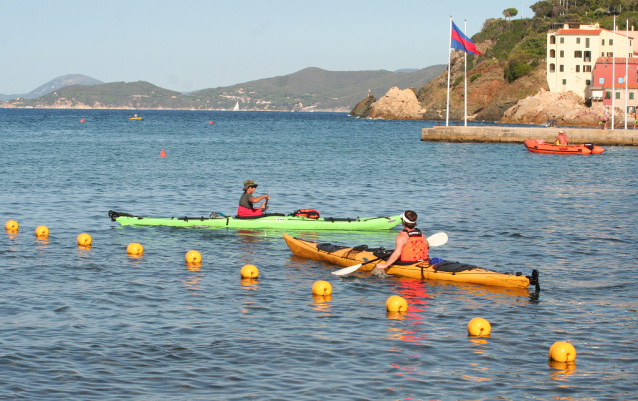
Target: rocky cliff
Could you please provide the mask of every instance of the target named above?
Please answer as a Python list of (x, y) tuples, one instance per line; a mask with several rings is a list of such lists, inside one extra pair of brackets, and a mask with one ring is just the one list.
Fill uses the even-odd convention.
[[(544, 63), (539, 64), (528, 74), (512, 82), (505, 79), (505, 66), (496, 59), (481, 60), (473, 56), (468, 63), (468, 92), (467, 96), (468, 112), (468, 120), (497, 121), (503, 118), (506, 111), (520, 100), (536, 94), (542, 89), (548, 90)], [(420, 106), (415, 106), (408, 93), (410, 90), (401, 91), (397, 88), (392, 88), (386, 95), (371, 104), (364, 113), (359, 109), (358, 113), (370, 117), (376, 116), (391, 119), (409, 119), (444, 120), (446, 116), (447, 91), (448, 79), (446, 72), (422, 86), (415, 95)], [(451, 63), (450, 94), (450, 120), (462, 120), (464, 116), (464, 54), (458, 50), (452, 53)], [(489, 41), (476, 46), (484, 53), (492, 45)], [(404, 94), (399, 97), (399, 91)]]

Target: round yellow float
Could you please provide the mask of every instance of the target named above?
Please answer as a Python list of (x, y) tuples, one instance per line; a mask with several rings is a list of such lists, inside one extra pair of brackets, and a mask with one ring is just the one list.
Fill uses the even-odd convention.
[(92, 242), (92, 239), (90, 235), (85, 233), (82, 233), (77, 237), (77, 241), (79, 246), (91, 246)]
[(555, 343), (550, 347), (549, 354), (549, 358), (554, 361), (561, 362), (570, 362), (575, 360), (576, 356), (576, 351), (572, 344), (566, 342), (560, 341)]
[(332, 287), (330, 283), (326, 281), (319, 281), (315, 282), (312, 288), (312, 293), (316, 295), (326, 296), (327, 295), (331, 295), (332, 293)]
[(144, 250), (142, 245), (138, 243), (130, 243), (127, 247), (127, 254), (132, 255), (143, 255)]
[(486, 337), (490, 335), (491, 331), (491, 327), (490, 323), (486, 320), (482, 318), (474, 318), (470, 320), (467, 326), (468, 335), (473, 336)]
[(388, 312), (399, 312), (403, 313), (407, 312), (408, 308), (408, 304), (406, 300), (401, 297), (396, 295), (392, 295), (387, 299), (386, 304), (386, 308)]
[(49, 230), (46, 226), (40, 225), (35, 229), (35, 233), (36, 237), (41, 238), (48, 237), (49, 235)]
[(200, 263), (201, 263), (202, 259), (202, 258), (201, 254), (197, 251), (195, 250), (191, 250), (186, 253), (185, 258), (187, 263), (195, 264)]
[(259, 274), (259, 270), (256, 266), (249, 264), (245, 264), (241, 269), (240, 273), (242, 278), (249, 279), (254, 279), (258, 278)]
[(14, 220), (10, 220), (6, 222), (5, 227), (6, 231), (11, 232), (17, 232), (19, 229), (19, 224)]

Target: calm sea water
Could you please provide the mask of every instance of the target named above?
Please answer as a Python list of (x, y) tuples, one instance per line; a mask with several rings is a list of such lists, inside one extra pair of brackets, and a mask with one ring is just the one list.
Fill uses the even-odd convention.
[[(279, 113), (143, 111), (144, 121), (129, 121), (124, 111), (0, 110), (0, 221), (18, 220), (20, 233), (0, 235), (0, 399), (190, 399), (195, 400), (296, 399), (418, 400), (636, 399), (638, 395), (637, 177), (638, 148), (609, 146), (603, 155), (587, 157), (530, 154), (522, 145), (419, 142), (421, 129), (432, 122), (370, 121), (329, 113)], [(430, 254), (506, 272), (540, 270), (541, 293), (437, 282), (375, 277), (362, 272), (342, 279), (329, 274), (335, 267), (292, 256), (279, 232), (165, 228), (122, 228), (107, 217), (108, 210), (155, 216), (208, 216), (212, 210), (233, 215), (246, 178), (260, 183), (256, 194), (271, 193), (270, 211), (288, 213), (299, 208), (316, 208), (326, 217), (381, 216), (413, 209), (419, 214), (419, 227), (429, 235), (444, 230), (451, 240)], [(294, 232), (295, 236), (346, 245), (392, 246), (397, 230), (385, 232)], [(570, 341), (578, 351), (575, 365), (548, 364), (548, 348), (556, 341)], [(491, 338), (468, 338), (466, 324), (474, 317), (486, 318), (493, 325)], [(410, 303), (410, 312), (401, 318), (386, 315), (385, 300), (396, 293)], [(327, 280), (334, 286), (332, 299), (314, 299), (310, 288), (318, 280)], [(238, 271), (246, 263), (256, 264), (261, 273), (258, 282), (241, 282)], [(192, 248), (203, 255), (200, 269), (187, 268), (183, 255)], [(135, 241), (146, 248), (142, 258), (127, 258), (126, 246)], [(91, 249), (78, 249), (75, 238), (84, 231), (94, 237)], [(34, 229), (43, 224), (51, 230), (49, 240), (35, 240)], [(163, 148), (169, 157), (157, 157)]]

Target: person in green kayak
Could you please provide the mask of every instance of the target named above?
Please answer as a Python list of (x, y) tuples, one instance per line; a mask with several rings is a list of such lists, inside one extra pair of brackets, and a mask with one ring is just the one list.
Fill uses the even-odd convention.
[[(240, 217), (253, 217), (263, 215), (263, 212), (266, 208), (267, 201), (269, 200), (269, 195), (265, 195), (257, 197), (253, 196), (258, 185), (252, 180), (244, 180), (243, 194), (240, 199), (237, 214)], [(255, 207), (254, 204), (263, 200), (265, 200), (265, 202), (259, 206)]]
[(416, 227), (417, 213), (413, 211), (409, 210), (400, 215), (404, 229), (396, 236), (395, 243), (395, 249), (386, 262), (377, 264), (375, 270), (380, 269), (384, 270), (393, 264), (410, 264), (428, 259), (429, 244), (427, 239), (421, 231)]

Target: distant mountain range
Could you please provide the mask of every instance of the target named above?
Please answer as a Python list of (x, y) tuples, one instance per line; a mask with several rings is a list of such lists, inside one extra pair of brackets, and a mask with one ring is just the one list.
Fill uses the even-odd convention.
[(52, 108), (108, 108), (163, 109), (228, 110), (237, 106), (242, 110), (305, 111), (349, 111), (370, 92), (380, 98), (393, 86), (417, 89), (446, 70), (446, 65), (435, 65), (420, 70), (408, 69), (393, 72), (384, 70), (370, 71), (329, 71), (312, 67), (288, 75), (258, 80), (230, 86), (199, 90), (186, 94), (165, 89), (144, 81), (105, 83), (83, 75), (71, 75), (57, 78), (26, 95), (7, 95), (11, 100), (1, 105), (5, 107)]
[(8, 95), (0, 94), (0, 100), (5, 101), (17, 98), (31, 99), (40, 97), (67, 86), (74, 85), (85, 85), (89, 86), (92, 85), (103, 84), (103, 82), (87, 76), (79, 74), (72, 74), (59, 77), (52, 80), (26, 94), (16, 94)]

